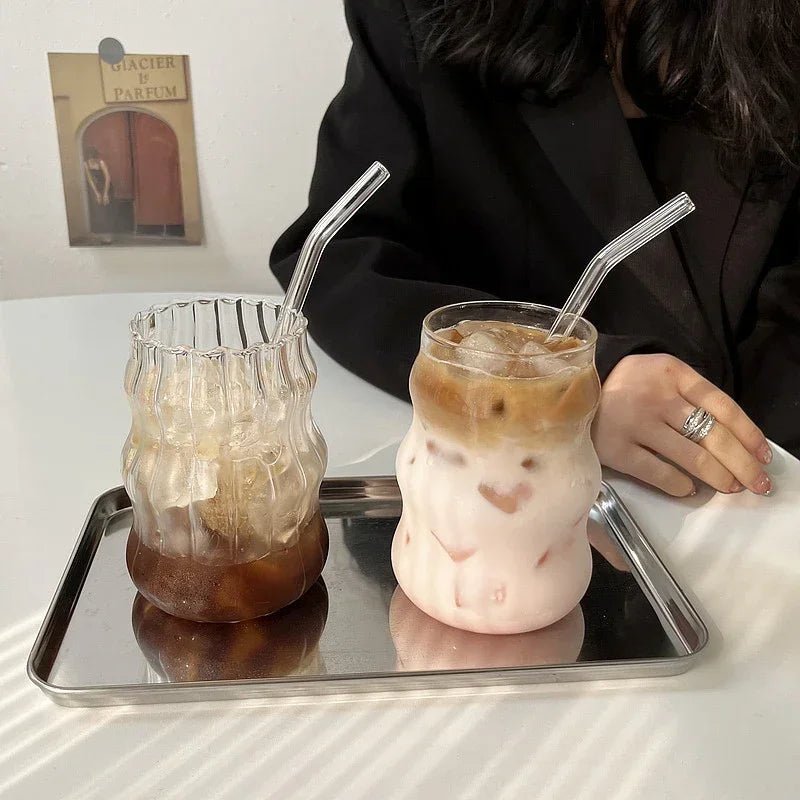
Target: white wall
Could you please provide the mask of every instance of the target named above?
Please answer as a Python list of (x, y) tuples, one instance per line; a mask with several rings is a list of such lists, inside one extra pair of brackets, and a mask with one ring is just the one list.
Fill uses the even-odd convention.
[[(339, 0), (0, 0), (0, 298), (127, 291), (268, 292), (278, 290), (266, 264), (275, 237), (303, 210), (314, 158), (318, 125), (325, 108), (342, 83), (349, 41)], [(129, 53), (188, 53), (190, 59), (203, 216), (206, 244), (199, 247), (69, 248), (46, 52), (53, 51), (94, 52), (104, 36), (118, 37)]]

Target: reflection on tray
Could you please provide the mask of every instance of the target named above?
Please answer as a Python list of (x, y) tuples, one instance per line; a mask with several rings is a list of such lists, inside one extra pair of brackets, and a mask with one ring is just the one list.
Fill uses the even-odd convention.
[(613, 541), (605, 527), (591, 516), (588, 521), (587, 530), (590, 545), (612, 566), (619, 571), (630, 572), (630, 568), (623, 556), (617, 543)]
[(391, 602), (389, 620), (390, 630), (397, 656), (396, 667), (398, 671), (417, 671), (517, 667), (571, 663), (576, 661), (584, 642), (584, 618), (580, 605), (558, 622), (542, 630), (512, 635), (479, 634), (449, 627), (428, 616), (414, 605), (401, 589), (397, 588)]
[(324, 672), (318, 647), (328, 616), (328, 595), (324, 582), (320, 579), (294, 604), (270, 616), (233, 624), (200, 623), (177, 618), (165, 613), (137, 594), (132, 608), (132, 625), (137, 642), (153, 671), (152, 682), (175, 682), (271, 678)]

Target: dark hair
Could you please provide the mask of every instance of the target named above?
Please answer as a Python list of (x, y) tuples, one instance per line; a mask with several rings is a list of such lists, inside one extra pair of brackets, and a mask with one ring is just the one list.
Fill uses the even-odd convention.
[(96, 147), (91, 145), (87, 145), (84, 149), (84, 156), (86, 160), (93, 159), (99, 159), (99, 153)]
[(615, 16), (608, 24), (602, 0), (430, 0), (431, 7), (424, 20), (428, 28), (425, 57), (460, 65), (475, 71), (484, 84), (515, 90), (529, 89), (540, 102), (550, 102), (578, 89), (583, 80), (604, 63), (609, 31), (624, 36), (620, 59), (623, 83), (635, 102), (647, 114), (660, 118), (690, 120), (715, 138), (729, 156), (752, 158), (767, 155), (789, 163), (797, 159), (800, 118), (800, 7), (797, 0), (620, 0)]

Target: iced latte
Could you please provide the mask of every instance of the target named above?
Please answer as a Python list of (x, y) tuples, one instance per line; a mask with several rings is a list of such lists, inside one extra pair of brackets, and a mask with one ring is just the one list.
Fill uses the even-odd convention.
[(397, 454), (397, 474), (403, 498), (403, 511), (392, 545), (392, 563), (400, 586), (417, 607), (447, 625), (482, 633), (516, 633), (542, 628), (566, 616), (579, 602), (589, 583), (592, 561), (587, 535), (587, 517), (600, 485), (600, 466), (590, 438), (590, 427), (598, 402), (600, 386), (594, 363), (596, 332), (588, 322), (579, 321), (573, 336), (544, 343), (556, 310), (530, 304), (487, 302), (449, 306), (429, 314), (423, 325), (421, 350), (411, 373), (410, 386), (414, 409), (414, 421)]

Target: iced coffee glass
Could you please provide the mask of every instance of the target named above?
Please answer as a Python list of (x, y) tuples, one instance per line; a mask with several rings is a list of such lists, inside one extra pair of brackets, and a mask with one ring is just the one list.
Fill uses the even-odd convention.
[(198, 622), (234, 622), (267, 615), (295, 601), (318, 579), (327, 556), (328, 535), (319, 507), (319, 490), (327, 459), (326, 444), (312, 420), (310, 405), (317, 372), (307, 344), (305, 317), (295, 313), (288, 334), (273, 341), (278, 307), (267, 302), (228, 298), (174, 303), (139, 313), (131, 323), (131, 351), (124, 381), (132, 413), (131, 431), (123, 451), (123, 479), (133, 506), (133, 523), (127, 546), (127, 565), (134, 583), (144, 597), (167, 613)]
[(558, 310), (540, 305), (496, 301), (459, 304), (435, 310), (424, 320), (420, 351), (409, 380), (414, 410), (413, 424), (398, 450), (396, 469), (404, 506), (392, 546), (392, 563), (399, 585), (418, 608), (447, 625), (481, 633), (518, 633), (546, 627), (567, 615), (579, 602), (589, 583), (592, 562), (587, 533), (587, 518), (600, 486), (600, 467), (589, 433), (601, 388), (594, 364), (596, 331), (588, 321), (579, 320), (571, 337), (543, 345)]

